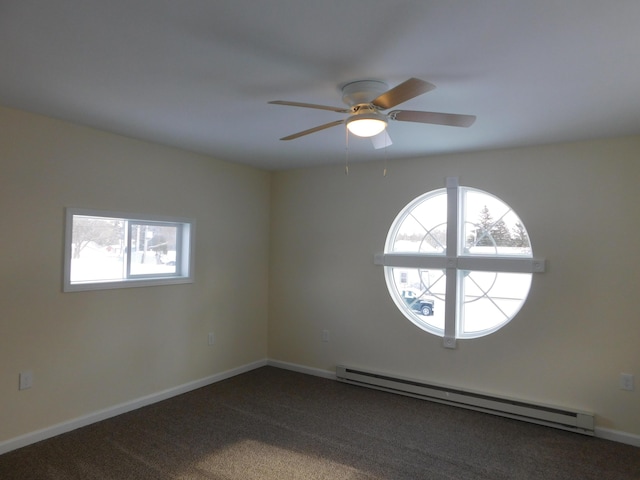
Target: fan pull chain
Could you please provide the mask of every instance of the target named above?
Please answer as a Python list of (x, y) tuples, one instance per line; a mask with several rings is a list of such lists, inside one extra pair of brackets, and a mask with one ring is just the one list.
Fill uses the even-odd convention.
[(349, 175), (349, 132), (347, 128), (345, 128), (345, 132), (346, 138), (345, 143), (346, 147), (345, 152), (345, 175)]
[(388, 148), (386, 143), (385, 141), (384, 154), (384, 162), (383, 177), (385, 177), (387, 176), (387, 172), (388, 154)]

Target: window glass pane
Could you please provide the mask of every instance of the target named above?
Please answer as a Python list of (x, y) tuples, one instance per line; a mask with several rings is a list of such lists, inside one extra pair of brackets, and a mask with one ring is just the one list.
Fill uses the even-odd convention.
[(176, 274), (179, 260), (176, 254), (177, 250), (177, 241), (179, 237), (178, 226), (161, 225), (149, 223), (138, 223), (131, 222), (130, 226), (131, 244), (130, 275), (155, 275), (160, 274), (165, 275)]
[(83, 216), (75, 215), (73, 218), (71, 248), (70, 280), (74, 282), (91, 281), (105, 281), (122, 279), (124, 275), (125, 228), (122, 219), (112, 218)]
[(391, 251), (398, 253), (418, 252), (439, 255), (444, 254), (446, 247), (447, 220), (446, 215), (446, 191), (442, 190), (435, 193), (416, 204), (412, 204), (406, 210), (404, 217), (397, 226), (392, 241)]
[(442, 334), (444, 327), (445, 287), (446, 289), (445, 272), (441, 270), (415, 269), (408, 268), (390, 268), (396, 291), (395, 297), (403, 310), (411, 315), (411, 320), (422, 328), (426, 328), (438, 334)]
[(192, 252), (195, 224), (193, 219), (144, 215), (130, 215), (121, 213), (74, 208), (68, 208), (66, 212), (65, 245), (65, 257), (63, 287), (64, 292), (129, 287), (193, 283), (193, 263)]
[(528, 235), (523, 224), (515, 212), (507, 205), (499, 199), (485, 192), (464, 187), (462, 200), (463, 204), (463, 237), (464, 245), (461, 251), (466, 255), (514, 255), (531, 257), (532, 253)]
[(457, 275), (462, 275), (462, 305), (460, 322), (461, 328), (460, 337), (470, 334), (474, 336), (481, 332), (486, 334), (496, 330), (512, 319), (521, 308), (528, 294), (532, 275), (527, 273), (484, 272), (471, 271), (459, 271)]

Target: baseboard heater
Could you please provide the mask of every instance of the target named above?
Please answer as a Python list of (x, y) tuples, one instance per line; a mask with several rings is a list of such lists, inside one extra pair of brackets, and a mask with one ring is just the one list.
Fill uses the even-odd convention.
[(589, 435), (594, 435), (594, 417), (593, 413), (565, 409), (560, 407), (531, 403), (519, 400), (479, 393), (441, 385), (432, 384), (414, 380), (342, 366), (337, 366), (337, 380), (342, 382), (423, 399), (533, 423)]

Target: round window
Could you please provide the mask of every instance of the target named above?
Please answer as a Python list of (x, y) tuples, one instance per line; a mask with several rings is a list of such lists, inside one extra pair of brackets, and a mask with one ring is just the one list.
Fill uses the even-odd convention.
[(530, 241), (525, 226), (513, 209), (494, 195), (474, 188), (458, 186), (457, 179), (448, 179), (448, 187), (424, 194), (415, 199), (400, 212), (392, 224), (386, 240), (384, 259), (386, 283), (392, 298), (403, 314), (412, 322), (425, 331), (445, 338), (445, 346), (454, 346), (456, 338), (477, 338), (494, 332), (509, 322), (521, 308), (529, 292), (532, 274), (535, 269)]

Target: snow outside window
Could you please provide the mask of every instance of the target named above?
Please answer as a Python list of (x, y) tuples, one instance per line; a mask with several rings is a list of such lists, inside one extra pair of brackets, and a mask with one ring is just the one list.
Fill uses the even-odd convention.
[(192, 282), (192, 243), (194, 235), (194, 221), (189, 219), (127, 214), (68, 208), (66, 214), (65, 257), (63, 291), (71, 291), (131, 287)]

